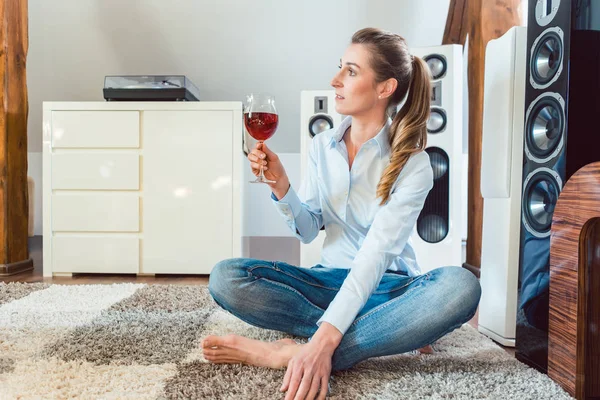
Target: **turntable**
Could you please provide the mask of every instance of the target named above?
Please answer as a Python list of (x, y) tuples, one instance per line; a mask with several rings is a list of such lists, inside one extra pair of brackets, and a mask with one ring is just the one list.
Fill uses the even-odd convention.
[(165, 75), (153, 75), (147, 76), (137, 75), (135, 76), (106, 76), (103, 90), (104, 98), (108, 101), (199, 101), (199, 90), (186, 76), (178, 75), (171, 76)]

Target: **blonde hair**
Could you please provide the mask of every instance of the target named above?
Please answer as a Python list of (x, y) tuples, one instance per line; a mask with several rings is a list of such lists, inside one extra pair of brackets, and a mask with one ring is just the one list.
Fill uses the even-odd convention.
[(410, 156), (425, 149), (427, 141), (427, 132), (426, 125), (430, 114), (431, 90), (431, 76), (430, 71), (424, 60), (410, 54), (405, 39), (399, 35), (374, 28), (366, 28), (356, 32), (352, 38), (352, 43), (366, 45), (371, 54), (370, 64), (375, 72), (377, 83), (393, 78), (397, 80), (398, 84), (388, 103), (388, 109), (395, 108), (406, 96), (406, 101), (402, 108), (396, 113), (390, 129), (389, 138), (391, 150), (390, 163), (382, 174), (377, 189), (377, 197), (381, 197), (381, 206), (389, 200), (393, 186)]

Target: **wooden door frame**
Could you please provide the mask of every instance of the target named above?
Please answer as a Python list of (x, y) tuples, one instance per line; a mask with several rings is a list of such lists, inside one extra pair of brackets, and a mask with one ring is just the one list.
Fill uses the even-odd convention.
[(479, 277), (481, 258), (483, 213), (483, 201), (480, 188), (483, 115), (485, 52), (488, 42), (503, 35), (513, 26), (526, 25), (521, 7), (527, 7), (527, 0), (451, 0), (448, 13), (442, 44), (460, 44), (464, 46), (468, 37), (468, 109), (469, 113), (468, 126), (468, 218), (467, 251), (466, 262), (462, 265)]
[(33, 262), (28, 253), (28, 223), (29, 213), (28, 209), (27, 158), (27, 130), (28, 102), (26, 76), (26, 63), (28, 48), (28, 0), (0, 0), (0, 83), (1, 87), (0, 94), (0, 276), (13, 274), (33, 269)]

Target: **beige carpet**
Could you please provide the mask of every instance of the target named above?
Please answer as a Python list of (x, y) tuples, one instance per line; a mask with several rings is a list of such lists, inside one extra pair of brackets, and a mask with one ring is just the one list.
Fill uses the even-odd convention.
[[(0, 284), (0, 399), (66, 398), (139, 399), (283, 399), (278, 391), (285, 371), (237, 365), (212, 365), (205, 361), (198, 346), (202, 338), (210, 334), (235, 333), (258, 339), (273, 340), (291, 336), (250, 326), (218, 308), (204, 286), (149, 285), (139, 284), (83, 285)], [(364, 361), (348, 371), (337, 373), (332, 377), (330, 399), (569, 399), (564, 391), (544, 375), (520, 363), (470, 326), (466, 325), (436, 342), (434, 355), (405, 354)]]

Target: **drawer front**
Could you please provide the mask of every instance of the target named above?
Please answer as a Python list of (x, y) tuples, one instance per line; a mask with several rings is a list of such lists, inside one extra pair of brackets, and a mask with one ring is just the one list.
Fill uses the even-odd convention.
[(52, 154), (52, 189), (93, 189), (100, 190), (104, 189), (111, 190), (138, 190), (140, 186), (139, 154), (103, 153), (62, 153)]
[(139, 237), (95, 237), (73, 236), (59, 236), (52, 239), (53, 262), (53, 272), (96, 273), (139, 273)]
[(87, 231), (92, 232), (138, 232), (140, 217), (140, 197), (135, 195), (108, 193), (106, 194), (57, 194), (52, 196), (52, 231), (57, 232)]
[(139, 118), (139, 112), (135, 111), (53, 111), (52, 116), (52, 147), (57, 148), (138, 148), (140, 139)]

